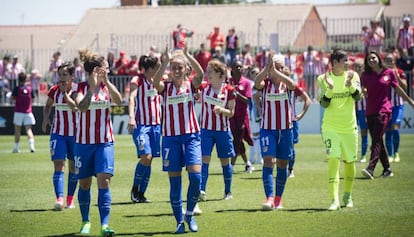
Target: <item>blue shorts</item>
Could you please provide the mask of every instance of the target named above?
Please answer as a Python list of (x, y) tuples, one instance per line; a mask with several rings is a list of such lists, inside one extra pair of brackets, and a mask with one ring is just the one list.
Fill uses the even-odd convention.
[(261, 129), (260, 132), (260, 139), (261, 145), (262, 157), (269, 156), (280, 159), (285, 160), (290, 160), (292, 156), (293, 146), (292, 129), (275, 130), (271, 130)]
[(175, 136), (162, 136), (162, 151), (163, 167), (163, 171), (174, 172), (181, 171), (183, 166), (198, 165), (202, 165), (201, 152), (201, 139), (199, 133), (193, 133), (191, 134), (187, 134)]
[(235, 156), (235, 154), (232, 140), (232, 136), (230, 131), (216, 131), (204, 129), (202, 129), (201, 132), (201, 144), (202, 156), (211, 156), (214, 144), (215, 146), (216, 144), (216, 149), (218, 157), (221, 158), (231, 158)]
[(362, 130), (366, 130), (368, 129), (366, 119), (366, 111), (364, 110), (358, 110), (357, 112), (356, 110), (356, 115), (357, 123), (360, 129)]
[(151, 154), (153, 158), (154, 157), (160, 157), (160, 142), (161, 126), (159, 125), (138, 125), (138, 127), (134, 130), (132, 134), (132, 138), (135, 144), (138, 158), (139, 156), (146, 154)]
[(107, 142), (109, 143), (89, 144), (81, 144), (75, 143), (75, 147), (74, 151), (75, 157), (75, 173), (78, 179), (88, 178), (89, 177), (94, 176), (99, 173), (107, 173), (113, 176), (114, 172), (114, 142)]
[(392, 124), (396, 124), (400, 126), (403, 118), (404, 110), (404, 105), (400, 105), (402, 106), (394, 106), (392, 107), (392, 111), (391, 118), (387, 125), (387, 128), (390, 128)]
[(50, 147), (51, 159), (52, 161), (57, 160), (65, 160), (65, 158), (69, 158), (68, 159), (73, 161), (74, 159), (74, 145), (75, 143), (74, 136), (65, 136), (59, 135), (55, 133), (52, 133), (50, 139)]
[(297, 121), (293, 121), (292, 134), (293, 132), (293, 144), (295, 144), (299, 143), (299, 122)]

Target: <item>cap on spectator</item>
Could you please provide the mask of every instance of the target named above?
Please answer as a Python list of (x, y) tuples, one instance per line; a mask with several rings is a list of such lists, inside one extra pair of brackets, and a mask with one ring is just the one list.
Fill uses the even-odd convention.
[(262, 46), (261, 49), (261, 51), (266, 51), (268, 49), (264, 46)]
[(17, 54), (13, 56), (13, 59), (18, 59), (18, 55)]
[(403, 22), (410, 22), (411, 21), (410, 17), (406, 16), (403, 18)]
[(38, 74), (39, 72), (39, 70), (35, 69), (34, 68), (31, 72), (31, 74)]
[(120, 51), (120, 55), (123, 56), (125, 55), (125, 52), (124, 51)]

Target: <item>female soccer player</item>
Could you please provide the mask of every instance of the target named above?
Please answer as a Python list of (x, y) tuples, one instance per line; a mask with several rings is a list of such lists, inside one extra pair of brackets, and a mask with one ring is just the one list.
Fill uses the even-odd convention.
[[(163, 171), (168, 172), (170, 184), (170, 201), (174, 216), (177, 222), (175, 233), (185, 233), (184, 219), (188, 224), (190, 231), (194, 232), (198, 232), (198, 227), (194, 217), (194, 209), (196, 205), (200, 194), (201, 172), (201, 142), (199, 133), (200, 131), (199, 126), (194, 108), (194, 96), (201, 83), (203, 75), (203, 71), (198, 63), (187, 51), (187, 49), (175, 51), (172, 58), (167, 47), (163, 55), (163, 61), (154, 78), (154, 85), (163, 97), (162, 153), (163, 165)], [(185, 165), (189, 178), (189, 186), (187, 194), (187, 208), (184, 217), (182, 211), (182, 183), (181, 172)], [(191, 81), (186, 77), (187, 73), (187, 62), (189, 62), (196, 72), (196, 74)], [(168, 64), (170, 64), (170, 74), (171, 80), (167, 82), (161, 80)]]
[(64, 63), (58, 67), (58, 83), (51, 88), (48, 93), (48, 99), (43, 111), (43, 117), (42, 128), (43, 132), (46, 132), (47, 126), (51, 124), (49, 118), (52, 106), (54, 105), (55, 109), (52, 130), (51, 128), (50, 146), (51, 158), (54, 164), (54, 168), (53, 181), (56, 198), (54, 206), (55, 210), (61, 210), (64, 206), (64, 182), (65, 158), (67, 157), (69, 161), (69, 169), (66, 204), (66, 208), (74, 208), (73, 196), (76, 190), (77, 184), (77, 179), (74, 174), (75, 170), (74, 163), (74, 135), (75, 131), (77, 106), (71, 96), (77, 89), (77, 85), (73, 83), (75, 68), (74, 64), (70, 63)]
[[(257, 76), (255, 82), (255, 87), (262, 92), (262, 120), (260, 133), (261, 149), (264, 162), (263, 166), (262, 177), (266, 199), (262, 206), (262, 210), (269, 210), (283, 208), (282, 201), (282, 196), (285, 186), (287, 178), (287, 169), (288, 161), (291, 159), (293, 146), (292, 131), (292, 107), (290, 100), (293, 90), (297, 96), (302, 95), (302, 91), (295, 82), (283, 73), (284, 59), (282, 55), (276, 55), (271, 57), (267, 65)], [(274, 162), (275, 158), (277, 169), (275, 195), (273, 197), (273, 188), (274, 184), (273, 177)]]
[(232, 199), (231, 187), (232, 181), (232, 166), (229, 160), (235, 156), (230, 129), (230, 124), (229, 119), (234, 115), (235, 99), (235, 89), (226, 82), (227, 74), (227, 65), (217, 60), (213, 60), (208, 63), (207, 71), (208, 83), (202, 84), (200, 88), (201, 92), (201, 102), (202, 106), (201, 119), (201, 134), (202, 162), (202, 179), (200, 195), (200, 200), (206, 201), (206, 189), (208, 177), (209, 164), (211, 160), (211, 155), (214, 144), (216, 146), (217, 153), (221, 163), (225, 187), (224, 190), (224, 199), (228, 200)]
[(135, 203), (147, 203), (151, 202), (144, 195), (150, 180), (152, 157), (160, 157), (160, 137), (161, 129), (160, 125), (161, 121), (160, 115), (161, 107), (161, 97), (158, 93), (153, 84), (153, 78), (160, 65), (158, 58), (151, 56), (142, 55), (139, 61), (139, 67), (145, 72), (132, 78), (130, 85), (129, 108), (129, 115), (128, 130), (132, 133), (132, 137), (136, 147), (137, 154), (140, 159), (136, 166), (131, 193), (131, 200)]
[(114, 173), (114, 138), (111, 119), (110, 118), (110, 106), (112, 101), (117, 105), (121, 104), (121, 95), (115, 86), (109, 81), (108, 74), (108, 64), (104, 57), (98, 56), (88, 50), (80, 51), (80, 57), (84, 64), (84, 69), (88, 76), (88, 80), (79, 84), (76, 94), (74, 95), (76, 103), (80, 111), (78, 125), (76, 128), (75, 143), (75, 171), (79, 179), (78, 199), (82, 218), (81, 234), (90, 234), (90, 222), (89, 211), (91, 199), (91, 189), (92, 177), (96, 175), (98, 188), (98, 206), (100, 215), (101, 229), (101, 236), (112, 236), (115, 232), (108, 227), (111, 203), (110, 180)]

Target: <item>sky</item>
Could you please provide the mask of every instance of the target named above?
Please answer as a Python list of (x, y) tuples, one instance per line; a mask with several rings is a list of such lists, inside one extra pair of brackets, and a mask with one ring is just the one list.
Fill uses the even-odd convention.
[[(120, 6), (120, 0), (1, 0), (1, 4), (0, 25), (37, 25), (60, 24), (78, 24), (89, 8), (107, 8)], [(304, 3), (321, 4), (346, 3), (351, 2), (348, 0), (270, 0), (274, 3)]]

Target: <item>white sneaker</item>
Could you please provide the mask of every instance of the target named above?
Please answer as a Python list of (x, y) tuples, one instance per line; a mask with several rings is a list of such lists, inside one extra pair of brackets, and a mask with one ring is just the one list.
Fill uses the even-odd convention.
[(251, 174), (255, 169), (256, 168), (252, 165), (246, 165), (245, 170), (245, 172)]
[(58, 211), (62, 211), (64, 206), (64, 201), (62, 197), (59, 197), (56, 201), (54, 205), (54, 210)]
[(199, 207), (198, 203), (197, 203), (193, 211), (193, 214), (196, 215), (201, 215), (202, 213), (202, 211)]
[(295, 176), (293, 170), (290, 172), (289, 171), (289, 176), (287, 177), (291, 178), (294, 178)]
[(206, 192), (201, 190), (200, 193), (199, 197), (199, 201), (205, 201), (203, 202), (207, 201), (207, 199)]
[(329, 208), (327, 209), (330, 211), (335, 211), (340, 209), (340, 206), (338, 201), (333, 201)]
[(226, 193), (224, 196), (224, 200), (229, 200), (233, 199), (232, 193), (230, 192)]

